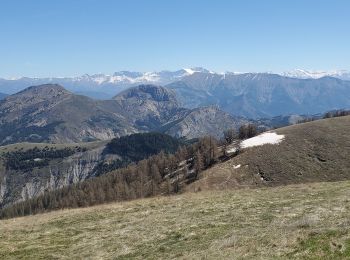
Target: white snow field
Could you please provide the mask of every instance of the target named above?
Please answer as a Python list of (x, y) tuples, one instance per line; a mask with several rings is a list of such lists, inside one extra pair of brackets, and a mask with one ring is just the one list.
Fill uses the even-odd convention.
[(282, 135), (278, 135), (277, 133), (271, 132), (267, 132), (262, 134), (245, 140), (241, 143), (241, 147), (244, 148), (252, 147), (256, 146), (260, 146), (266, 144), (277, 144), (281, 142), (284, 138), (286, 136)]
[[(286, 136), (282, 135), (278, 135), (277, 133), (271, 132), (267, 132), (257, 136), (247, 139), (241, 142), (241, 148), (247, 148), (256, 146), (260, 146), (266, 144), (277, 144), (281, 142), (284, 138)], [(236, 148), (231, 148), (227, 150), (227, 153), (232, 153), (236, 152)]]

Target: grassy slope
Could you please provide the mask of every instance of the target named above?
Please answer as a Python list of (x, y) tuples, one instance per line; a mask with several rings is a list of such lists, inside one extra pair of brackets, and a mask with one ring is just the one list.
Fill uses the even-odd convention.
[(92, 259), (159, 259), (215, 259), (250, 258), (269, 259), (279, 258), (338, 259), (350, 258), (350, 225), (348, 217), (350, 212), (350, 182), (342, 182), (303, 184), (255, 189), (242, 189), (235, 191), (223, 191), (188, 193), (178, 196), (154, 198), (99, 206), (89, 208), (59, 211), (40, 215), (0, 221), (0, 259), (7, 259)]
[[(194, 183), (188, 187), (188, 190), (215, 188), (217, 189), (247, 186), (272, 186), (284, 184), (312, 182), (350, 180), (350, 137), (349, 133), (350, 125), (350, 116), (322, 120), (281, 128), (276, 130), (277, 134), (285, 134), (285, 140), (278, 145), (266, 145), (247, 149), (240, 155), (228, 161), (221, 163), (202, 173), (199, 181)], [(240, 164), (241, 168), (234, 169), (234, 166)], [(264, 176), (264, 180), (260, 179)]]

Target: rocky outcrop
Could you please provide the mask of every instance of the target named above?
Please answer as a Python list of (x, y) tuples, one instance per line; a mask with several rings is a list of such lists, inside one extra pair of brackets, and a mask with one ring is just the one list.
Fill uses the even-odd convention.
[(171, 126), (166, 132), (168, 134), (175, 137), (179, 138), (185, 136), (189, 139), (199, 137), (211, 135), (212, 136), (219, 138), (222, 136), (224, 130), (232, 128), (238, 129), (240, 125), (248, 123), (246, 119), (237, 117), (235, 118), (226, 113), (222, 111), (216, 106), (208, 106), (210, 107), (205, 107), (191, 110), (183, 119), (176, 123)]
[(84, 152), (78, 152), (73, 155), (63, 159), (55, 160), (51, 161), (49, 165), (41, 168), (34, 168), (31, 172), (7, 170), (3, 173), (5, 177), (0, 185), (0, 207), (16, 202), (25, 200), (39, 195), (45, 191), (49, 190), (53, 190), (77, 183), (94, 176), (96, 167), (104, 158), (103, 151), (104, 145)]
[(126, 117), (138, 128), (144, 130), (152, 130), (166, 123), (175, 119), (180, 116), (183, 109), (179, 106), (174, 92), (163, 87), (152, 85), (142, 85), (125, 90), (113, 98), (122, 107)]

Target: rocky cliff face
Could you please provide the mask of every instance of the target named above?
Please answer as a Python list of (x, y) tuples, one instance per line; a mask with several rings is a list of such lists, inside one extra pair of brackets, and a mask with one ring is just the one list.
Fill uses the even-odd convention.
[(3, 178), (0, 182), (0, 207), (19, 201), (22, 201), (36, 196), (48, 190), (53, 190), (77, 183), (94, 176), (96, 172), (96, 167), (103, 159), (103, 154), (104, 144), (84, 152), (78, 152), (66, 158), (52, 160), (48, 166), (35, 168), (30, 171), (9, 170), (5, 170), (2, 172)]
[(226, 113), (222, 111), (216, 106), (209, 106), (191, 110), (187, 114), (183, 119), (176, 123), (171, 126), (166, 132), (168, 134), (175, 137), (179, 138), (185, 136), (189, 139), (204, 136), (213, 136), (219, 138), (223, 135), (223, 131), (227, 129), (233, 128), (238, 129), (240, 125), (248, 123), (249, 121), (243, 118), (237, 117), (233, 117)]
[(149, 85), (141, 85), (139, 86), (128, 89), (114, 97), (114, 99), (123, 109), (127, 115), (128, 118), (139, 128), (143, 130), (150, 130), (158, 127), (181, 116), (182, 109), (177, 101), (174, 91), (159, 86)]

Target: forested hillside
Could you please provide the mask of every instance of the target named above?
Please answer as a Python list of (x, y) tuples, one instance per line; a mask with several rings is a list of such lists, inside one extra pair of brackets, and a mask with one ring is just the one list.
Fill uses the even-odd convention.
[(10, 205), (15, 202), (25, 200), (39, 195), (46, 191), (52, 191), (73, 184), (78, 183), (93, 177), (99, 176), (156, 154), (162, 151), (165, 153), (173, 153), (179, 148), (182, 143), (178, 140), (165, 134), (157, 133), (141, 133), (114, 139), (109, 142), (102, 142), (59, 145), (47, 144), (33, 144), (25, 143), (0, 147), (0, 208)]
[[(182, 187), (196, 180), (198, 173), (214, 164), (218, 159), (220, 155), (215, 138), (207, 137), (199, 140), (199, 142), (192, 145), (182, 146), (172, 155), (163, 151), (171, 151), (178, 145), (166, 136), (160, 135), (171, 143), (159, 153), (139, 162), (97, 177), (53, 191), (48, 191), (37, 197), (16, 204), (5, 208), (1, 210), (0, 217), (5, 218), (38, 213), (56, 209), (69, 208), (88, 206), (114, 201), (127, 200), (152, 196), (162, 194), (173, 194), (181, 191)], [(149, 150), (141, 151), (140, 155), (135, 154), (132, 149), (132, 153), (126, 153), (133, 158), (142, 158)], [(107, 149), (111, 149), (116, 152), (115, 144), (120, 141), (116, 140), (111, 143)], [(154, 139), (154, 134), (146, 134), (151, 136), (146, 142)], [(141, 137), (132, 137), (132, 141)], [(160, 145), (153, 148), (160, 149)], [(123, 138), (121, 143), (126, 144)]]
[[(334, 117), (300, 124), (275, 130), (283, 138), (281, 143), (260, 145), (253, 147), (240, 146), (238, 138), (244, 139), (249, 138), (257, 134), (257, 129), (252, 125), (242, 126), (236, 134), (234, 130), (225, 132), (226, 143), (219, 145), (215, 139), (211, 137), (202, 138), (195, 144), (180, 147), (173, 155), (162, 152), (149, 158), (86, 181), (50, 192), (46, 192), (38, 197), (4, 208), (1, 212), (1, 217), (5, 218), (43, 212), (50, 210), (94, 205), (102, 203), (154, 196), (172, 194), (184, 191), (195, 191), (213, 189), (273, 186), (295, 183), (348, 180), (350, 176), (348, 171), (350, 167), (347, 153), (350, 142), (347, 132), (350, 126), (350, 116), (339, 116), (335, 112)], [(123, 139), (111, 142), (109, 149), (119, 142), (124, 143)], [(146, 139), (147, 144), (154, 136), (150, 133), (150, 139)], [(131, 145), (138, 138), (132, 137)], [(170, 142), (170, 148), (176, 147)], [(129, 155), (135, 153), (132, 148)], [(247, 139), (243, 145), (252, 139)]]

